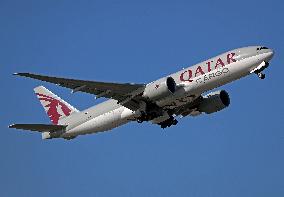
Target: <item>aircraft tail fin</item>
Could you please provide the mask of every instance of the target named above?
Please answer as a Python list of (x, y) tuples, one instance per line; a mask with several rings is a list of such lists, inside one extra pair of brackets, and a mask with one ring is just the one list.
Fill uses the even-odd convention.
[(42, 86), (37, 86), (39, 87), (34, 88), (34, 91), (41, 103), (45, 111), (49, 117), (51, 121), (54, 125), (58, 125), (60, 119), (62, 119), (72, 114), (73, 113), (79, 112), (78, 110), (62, 99), (50, 91), (46, 88)]

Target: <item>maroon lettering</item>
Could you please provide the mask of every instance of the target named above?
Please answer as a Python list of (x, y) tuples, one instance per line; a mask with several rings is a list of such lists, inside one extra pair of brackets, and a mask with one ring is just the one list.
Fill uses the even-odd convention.
[(227, 63), (230, 64), (231, 62), (235, 62), (237, 61), (233, 58), (235, 55), (235, 53), (229, 53), (227, 56)]
[(208, 68), (208, 72), (212, 71), (211, 70), (211, 62), (213, 62), (212, 60), (210, 63), (210, 61), (206, 63)]
[[(191, 70), (187, 70), (183, 72), (180, 76), (180, 81), (186, 81), (191, 82), (194, 80), (191, 80), (192, 76), (192, 71)], [(184, 75), (186, 74), (186, 79)]]
[(216, 70), (220, 64), (223, 68), (225, 66), (221, 58), (219, 58), (216, 63), (215, 68)]
[[(195, 77), (197, 77), (197, 76), (205, 74), (201, 67), (202, 66), (198, 66), (195, 73)], [(200, 74), (199, 75), (199, 73), (200, 73)]]

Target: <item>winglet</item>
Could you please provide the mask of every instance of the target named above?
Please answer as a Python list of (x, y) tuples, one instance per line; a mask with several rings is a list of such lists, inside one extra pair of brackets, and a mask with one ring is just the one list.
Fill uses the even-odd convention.
[(30, 74), (31, 73), (13, 73), (13, 75), (22, 76), (28, 77)]
[(7, 127), (9, 128), (15, 128), (15, 124), (12, 124)]

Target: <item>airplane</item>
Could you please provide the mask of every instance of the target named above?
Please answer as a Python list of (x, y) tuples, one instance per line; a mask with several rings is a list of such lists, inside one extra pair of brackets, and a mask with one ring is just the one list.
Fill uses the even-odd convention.
[(178, 123), (177, 117), (195, 116), (203, 114), (211, 114), (222, 110), (230, 105), (230, 98), (228, 92), (224, 90), (219, 90), (203, 95), (206, 92), (251, 74), (255, 74), (261, 79), (265, 78), (263, 71), (269, 66), (269, 62), (274, 55), (274, 51), (264, 46), (250, 46), (232, 50), (221, 54), (217, 56), (159, 79), (147, 84), (119, 83), (113, 83), (81, 80), (53, 77), (28, 73), (14, 73), (14, 75), (31, 78), (56, 84), (63, 87), (71, 89), (72, 93), (79, 92), (83, 92), (96, 95), (96, 99), (102, 97), (109, 99), (101, 103), (85, 110), (80, 111), (41, 85), (33, 90), (53, 124), (13, 124), (8, 127), (11, 128), (42, 132), (42, 139), (63, 138), (69, 140), (82, 135), (107, 131), (132, 121), (143, 122), (150, 122), (159, 126), (164, 129), (172, 126)]

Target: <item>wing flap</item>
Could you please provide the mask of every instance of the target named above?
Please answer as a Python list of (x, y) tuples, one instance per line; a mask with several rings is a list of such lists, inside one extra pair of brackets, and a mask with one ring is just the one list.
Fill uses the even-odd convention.
[(63, 131), (68, 126), (64, 125), (57, 125), (41, 124), (13, 124), (9, 126), (9, 128), (13, 128), (18, 129), (27, 130), (41, 132), (52, 132)]

